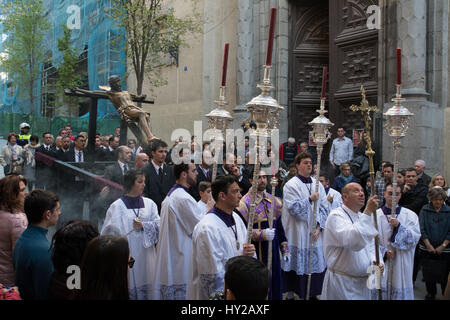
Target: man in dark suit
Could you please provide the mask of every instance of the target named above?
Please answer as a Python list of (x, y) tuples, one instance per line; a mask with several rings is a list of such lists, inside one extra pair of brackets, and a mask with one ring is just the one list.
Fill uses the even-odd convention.
[(129, 171), (130, 167), (129, 163), (131, 159), (132, 153), (130, 149), (126, 146), (119, 146), (117, 149), (117, 159), (116, 163), (105, 168), (104, 178), (110, 180), (119, 184), (123, 184), (122, 178), (125, 172)]
[(71, 144), (72, 142), (68, 136), (64, 136), (62, 139), (62, 146), (56, 153), (57, 159), (62, 161), (66, 161), (64, 159), (66, 158), (65, 154), (70, 150)]
[(161, 140), (153, 140), (150, 147), (151, 159), (150, 163), (141, 170), (144, 171), (146, 178), (146, 185), (144, 191), (144, 196), (153, 200), (158, 205), (158, 212), (160, 212), (162, 202), (170, 189), (175, 183), (175, 178), (173, 172), (173, 168), (168, 166), (165, 162), (165, 160), (168, 150), (167, 144)]
[[(48, 190), (54, 190), (55, 188), (54, 170), (43, 162), (40, 161), (38, 156), (36, 162), (36, 188)], [(35, 150), (38, 152), (51, 157), (56, 158), (56, 152), (51, 146), (53, 142), (53, 135), (49, 132), (45, 132), (43, 135), (43, 144)]]
[(236, 156), (232, 153), (226, 153), (224, 160), (222, 165), (218, 165), (217, 175), (233, 175), (237, 177), (238, 183), (241, 190), (241, 194), (246, 194), (250, 188), (251, 184), (249, 180), (245, 175), (240, 172), (239, 168), (236, 163)]
[(117, 147), (118, 149), (119, 143), (119, 138), (113, 136), (109, 138), (109, 145), (107, 149), (105, 151), (104, 149), (103, 160), (106, 161), (114, 161), (117, 159), (116, 152)]
[(428, 188), (431, 181), (431, 177), (424, 172), (426, 168), (426, 164), (424, 160), (416, 160), (414, 166), (415, 170), (416, 169), (418, 176), (418, 181), (416, 181), (420, 184), (425, 184)]
[(197, 184), (189, 189), (190, 193), (195, 199), (198, 202), (201, 198), (198, 189), (200, 182), (205, 181), (211, 182), (212, 178), (212, 165), (211, 167), (212, 159), (212, 155), (210, 151), (208, 150), (204, 150), (202, 154), (202, 162), (200, 165), (196, 164), (196, 169), (198, 173), (197, 178)]

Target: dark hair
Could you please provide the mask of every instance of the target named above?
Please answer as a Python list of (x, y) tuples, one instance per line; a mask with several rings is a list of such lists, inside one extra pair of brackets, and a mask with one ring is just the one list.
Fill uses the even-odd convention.
[(49, 131), (45, 132), (44, 132), (42, 136), (44, 139), (45, 135), (50, 134), (48, 135), (52, 135), (51, 132), (47, 132)]
[(320, 177), (324, 177), (325, 181), (330, 181), (328, 175), (320, 173), (322, 174), (319, 175), (319, 179)]
[(162, 140), (158, 139), (151, 141), (150, 150), (152, 152), (157, 152), (155, 151), (159, 148), (166, 148), (168, 147), (167, 143)]
[(412, 171), (416, 172), (417, 175), (417, 170), (415, 168), (411, 167), (406, 169), (405, 170), (405, 174), (406, 176), (406, 172), (411, 172)]
[(251, 257), (241, 255), (230, 258), (225, 265), (225, 295), (226, 293), (226, 289), (230, 290), (233, 294), (236, 300), (265, 300), (269, 290), (269, 272), (265, 265), (258, 260)]
[(83, 138), (84, 140), (85, 136), (79, 134), (79, 135), (76, 136), (74, 141), (77, 141), (79, 138)]
[(27, 180), (21, 176), (15, 175), (8, 175), (0, 180), (0, 208), (13, 214), (17, 210), (22, 211), (20, 200), (19, 201), (18, 197), (20, 190), (20, 185), (21, 180), (27, 186)]
[(30, 142), (33, 141), (35, 141), (37, 144), (39, 141), (39, 137), (36, 135), (31, 135), (30, 138)]
[(176, 180), (178, 180), (180, 177), (182, 172), (186, 172), (187, 173), (189, 169), (189, 165), (190, 164), (182, 162), (184, 163), (174, 165), (173, 168), (174, 175)]
[[(393, 189), (393, 183), (389, 182), (387, 184), (386, 182), (385, 188), (385, 192), (387, 189), (387, 187), (391, 186)], [(401, 186), (397, 184), (397, 188), (401, 189), (400, 190), (400, 194), (402, 194), (402, 190)]]
[(126, 192), (127, 192), (131, 191), (138, 176), (145, 176), (144, 172), (141, 170), (139, 170), (131, 169), (124, 174), (122, 180), (123, 178), (123, 186)]
[(70, 265), (75, 265), (80, 266), (81, 264), (84, 252), (90, 240), (100, 235), (97, 229), (90, 221), (75, 220), (67, 222), (64, 226), (57, 230), (52, 239), (52, 260), (56, 272), (62, 275), (66, 275), (67, 269)]
[(295, 157), (295, 161), (294, 161), (296, 165), (301, 163), (302, 160), (307, 158), (312, 159), (312, 155), (309, 153), (305, 152), (301, 152)]
[(406, 170), (402, 169), (404, 170), (399, 170), (398, 173), (404, 176), (406, 175)]
[(383, 170), (388, 167), (389, 167), (393, 170), (391, 171), (394, 171), (394, 165), (392, 163), (388, 162), (387, 161), (383, 167)]
[(43, 216), (44, 212), (48, 210), (52, 211), (57, 206), (57, 202), (59, 202), (59, 197), (55, 194), (51, 192), (40, 189), (34, 189), (25, 199), (24, 206), (24, 210), (28, 220), (29, 224), (35, 224), (39, 223), (43, 220)]
[(228, 192), (229, 187), (234, 183), (238, 183), (237, 177), (233, 175), (221, 175), (217, 176), (215, 181), (212, 183), (211, 187), (212, 195), (213, 199), (217, 202), (218, 200), (218, 196), (220, 192), (227, 194)]
[(131, 142), (135, 144), (136, 144), (136, 140), (134, 139), (128, 139), (128, 142), (126, 143), (130, 144)]
[(81, 269), (81, 290), (77, 292), (76, 299), (81, 300), (129, 300), (128, 281), (128, 272), (129, 250), (128, 242), (126, 238), (119, 236), (104, 235), (95, 238), (90, 241), (86, 249), (82, 260)]
[(108, 140), (109, 144), (112, 142), (113, 142), (116, 137), (115, 136), (111, 136)]
[(198, 186), (199, 192), (204, 192), (209, 188), (211, 188), (211, 182), (207, 181), (201, 181)]

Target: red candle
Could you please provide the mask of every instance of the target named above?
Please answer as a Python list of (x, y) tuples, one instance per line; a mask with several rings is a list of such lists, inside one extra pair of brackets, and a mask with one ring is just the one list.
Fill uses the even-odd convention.
[(229, 43), (225, 43), (223, 60), (222, 73), (222, 79), (221, 86), (224, 87), (226, 86), (227, 65), (228, 57)]
[(275, 27), (276, 13), (277, 9), (272, 7), (271, 12), (270, 22), (269, 31), (268, 44), (267, 49), (266, 62), (266, 66), (271, 66), (272, 54), (273, 49), (273, 45), (274, 31)]
[(323, 69), (322, 86), (321, 99), (325, 99), (326, 90), (326, 86), (327, 70), (327, 66), (324, 66)]
[(401, 49), (399, 48), (398, 47), (396, 51), (397, 55), (397, 85), (401, 85)]

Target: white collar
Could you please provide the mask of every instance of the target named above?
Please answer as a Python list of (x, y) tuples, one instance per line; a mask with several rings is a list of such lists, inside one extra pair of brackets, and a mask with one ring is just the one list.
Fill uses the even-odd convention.
[(160, 166), (156, 164), (153, 160), (153, 158), (151, 161), (153, 166), (154, 166), (155, 169), (158, 174), (159, 168), (163, 169), (164, 163)]
[(359, 216), (359, 212), (355, 212), (349, 208), (344, 204), (342, 204), (342, 208), (346, 213), (351, 214), (352, 217), (357, 217)]

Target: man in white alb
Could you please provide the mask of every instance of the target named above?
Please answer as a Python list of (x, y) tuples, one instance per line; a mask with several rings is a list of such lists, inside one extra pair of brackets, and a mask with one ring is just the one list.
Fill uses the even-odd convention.
[[(365, 196), (362, 187), (357, 183), (348, 183), (342, 190), (343, 205), (331, 211), (326, 222), (323, 244), (324, 252), (327, 268), (323, 285), (321, 300), (371, 300), (371, 292), (368, 283), (368, 270), (375, 260), (375, 252), (374, 239), (378, 234), (373, 222), (372, 214), (376, 211), (378, 204), (377, 196), (370, 197), (363, 214), (359, 210), (364, 206)], [(384, 266), (381, 262), (379, 266), (382, 275)]]
[(154, 292), (153, 299), (160, 300), (186, 300), (186, 293), (187, 283), (190, 278), (190, 271), (189, 271), (192, 246), (192, 233), (196, 225), (203, 216), (196, 201), (188, 192), (189, 187), (196, 185), (197, 170), (193, 163), (187, 164), (183, 163), (174, 166), (174, 174), (176, 179), (176, 183), (169, 191), (161, 206), (161, 215), (160, 230), (157, 248), (157, 256), (155, 269)]

